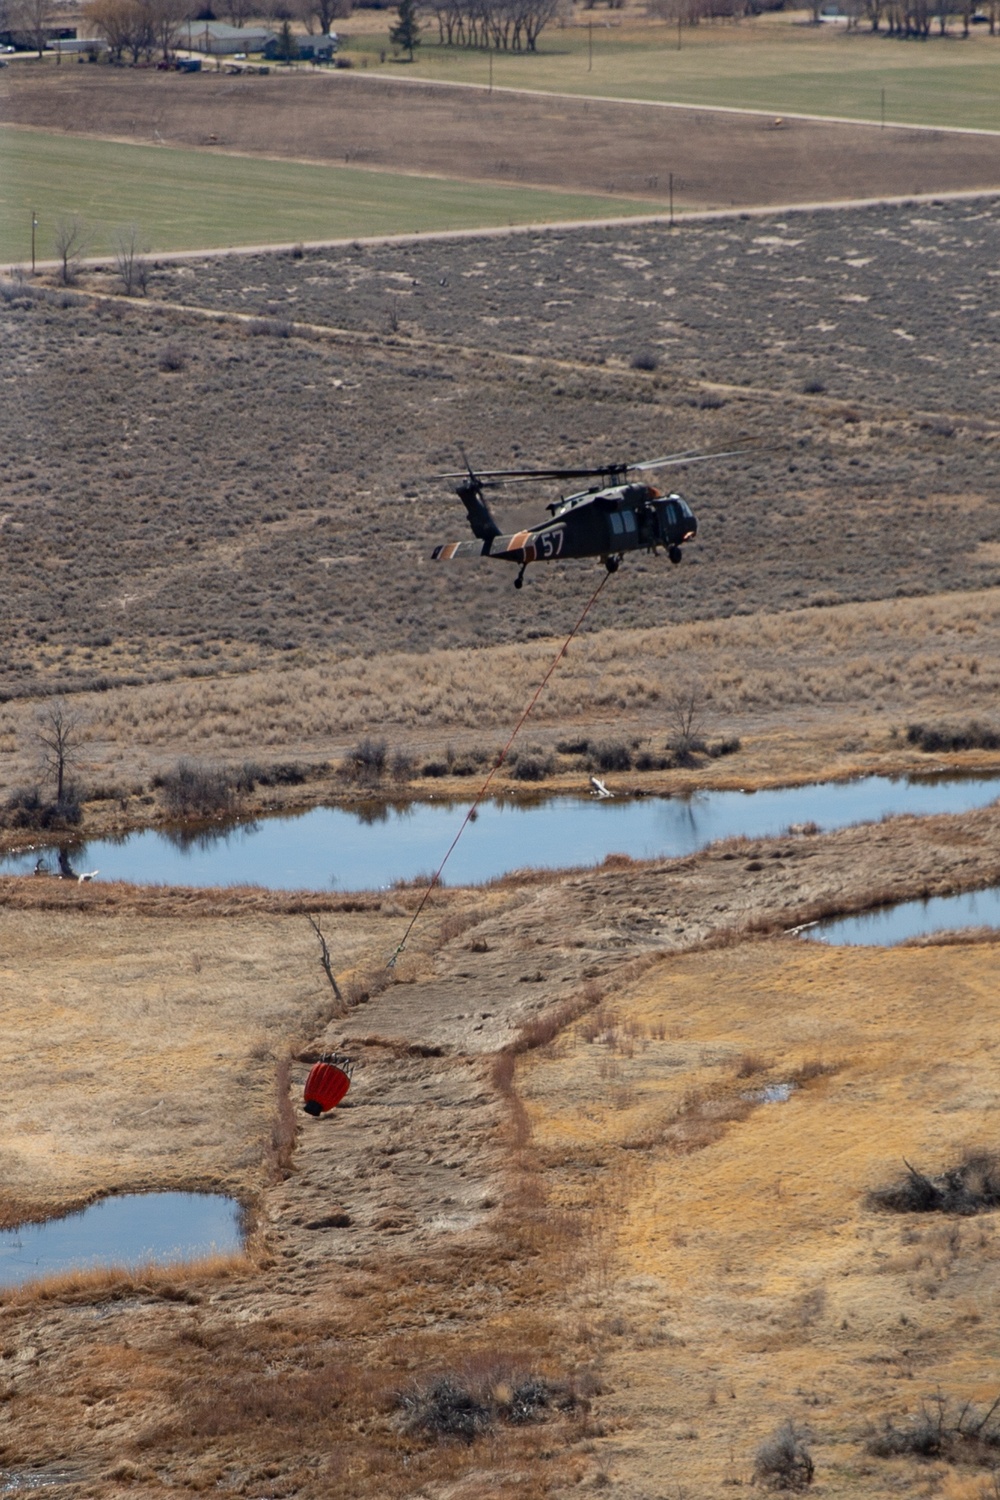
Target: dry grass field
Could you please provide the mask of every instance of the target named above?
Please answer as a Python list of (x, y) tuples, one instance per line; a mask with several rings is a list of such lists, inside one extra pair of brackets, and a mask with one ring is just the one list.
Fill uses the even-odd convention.
[[(996, 230), (991, 204), (703, 226), (676, 236), (654, 228), (322, 253), (161, 269), (150, 305), (72, 297), (67, 307), (14, 295), (3, 311), (11, 385), (3, 522), (10, 575), (7, 679), (80, 681), (89, 669), (108, 671), (118, 650), (134, 672), (137, 639), (159, 667), (166, 653), (209, 672), (242, 657), (341, 643), (353, 652), (525, 638), (504, 568), (430, 568), (425, 552), (465, 523), (446, 486), (427, 478), (465, 442), (477, 463), (556, 462), (702, 446), (761, 445), (741, 462), (693, 471), (681, 480), (704, 521), (690, 564), (674, 572), (642, 561), (626, 570), (602, 605), (608, 625), (649, 623), (650, 595), (676, 619), (992, 585), (997, 575), (989, 487), (996, 465), (990, 390), (995, 349), (985, 332)], [(531, 574), (532, 629), (551, 634), (591, 587), (585, 567)], [(112, 590), (102, 580), (100, 547), (110, 513), (123, 525)], [(182, 309), (198, 306), (251, 319), (208, 326)], [(513, 526), (537, 512), (542, 497), (500, 506)], [(629, 367), (645, 351), (661, 362), (653, 373)]]
[[(509, 187), (511, 183), (648, 200), (651, 212), (662, 212), (672, 172), (677, 207), (710, 209), (999, 187), (995, 136), (791, 120), (776, 128), (772, 118), (559, 97), (549, 98), (393, 82), (349, 73), (240, 78), (209, 74), (192, 77), (64, 66), (42, 70), (9, 68), (0, 79), (0, 123), (157, 146), (196, 148), (226, 158), (227, 153), (420, 173)], [(292, 240), (324, 237), (312, 214), (298, 232), (280, 236)], [(256, 243), (266, 237), (250, 220), (232, 242)], [(374, 232), (360, 220), (355, 230), (332, 227), (325, 236)], [(144, 162), (149, 193), (156, 162)], [(63, 206), (88, 213), (75, 196)], [(572, 204), (561, 217), (574, 218)]]
[[(816, 1466), (816, 1492), (831, 1496), (989, 1496), (994, 1460), (971, 1444), (965, 1461), (874, 1457), (865, 1445), (890, 1417), (901, 1427), (942, 1394), (952, 1424), (965, 1401), (977, 1404), (980, 1418), (996, 1397), (996, 1268), (1000, 1245), (993, 1220), (873, 1213), (864, 1195), (903, 1174), (903, 1157), (939, 1172), (972, 1146), (996, 1147), (995, 947), (923, 948), (892, 952), (811, 948), (779, 941), (663, 962), (525, 1070), (525, 1094), (535, 1150), (556, 1207), (604, 1236), (577, 1301), (586, 1335), (602, 1353), (609, 1394), (600, 1409), (608, 1431), (598, 1450), (613, 1493), (631, 1497), (665, 1494), (666, 1474), (684, 1495), (716, 1495), (751, 1481), (756, 1447), (788, 1420), (804, 1435)], [(788, 1102), (766, 1102), (766, 1089), (793, 1083)], [(948, 1046), (940, 1048), (941, 998), (948, 1014)]]

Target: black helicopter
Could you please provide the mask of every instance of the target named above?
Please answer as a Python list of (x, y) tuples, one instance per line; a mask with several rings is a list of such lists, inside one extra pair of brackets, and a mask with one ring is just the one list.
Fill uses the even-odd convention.
[[(680, 564), (682, 544), (695, 538), (698, 522), (685, 500), (676, 492), (665, 496), (650, 484), (628, 480), (628, 474), (734, 456), (730, 453), (706, 454), (687, 452), (637, 463), (611, 464), (598, 467), (475, 471), (469, 465), (465, 471), (440, 475), (442, 479), (459, 480), (455, 491), (464, 505), (475, 540), (438, 545), (432, 553), (432, 560), (488, 556), (520, 565), (513, 585), (521, 589), (526, 567), (530, 562), (600, 557), (609, 572), (616, 572), (626, 552), (642, 549), (655, 553), (662, 547), (673, 564)], [(552, 519), (509, 535), (502, 535), (483, 493), (488, 488), (533, 481), (562, 481), (598, 479), (599, 483), (546, 505)]]

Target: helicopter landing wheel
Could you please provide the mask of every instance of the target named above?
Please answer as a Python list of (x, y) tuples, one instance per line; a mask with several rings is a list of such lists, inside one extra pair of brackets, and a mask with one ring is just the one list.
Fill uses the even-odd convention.
[(514, 587), (519, 590), (523, 587), (525, 569), (523, 565), (520, 571), (514, 581)]
[(672, 564), (677, 565), (681, 563), (682, 559), (682, 553), (680, 547), (676, 545), (671, 545), (668, 550), (668, 557)]
[(621, 561), (619, 557), (608, 556), (603, 559), (608, 573), (614, 573), (618, 571)]

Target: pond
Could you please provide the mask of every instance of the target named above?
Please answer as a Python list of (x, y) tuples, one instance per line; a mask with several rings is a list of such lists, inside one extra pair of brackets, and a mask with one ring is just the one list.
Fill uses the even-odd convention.
[(11, 1287), (48, 1276), (113, 1266), (134, 1269), (150, 1264), (163, 1265), (198, 1261), (217, 1254), (235, 1254), (243, 1249), (240, 1204), (221, 1194), (166, 1192), (112, 1196), (64, 1217), (0, 1232), (0, 1287)]
[(912, 938), (936, 932), (974, 927), (1000, 927), (1000, 886), (948, 896), (907, 901), (855, 916), (825, 921), (804, 932), (804, 936), (831, 944), (872, 945), (890, 946)]
[[(448, 884), (477, 884), (528, 867), (559, 868), (597, 864), (612, 852), (645, 858), (688, 855), (717, 840), (740, 835), (752, 838), (779, 835), (792, 825), (813, 823), (826, 830), (901, 813), (958, 813), (986, 805), (1000, 795), (1000, 776), (942, 779), (876, 777), (762, 791), (708, 791), (685, 797), (596, 798), (571, 796), (523, 802), (506, 799), (483, 803), (445, 869)], [(193, 886), (248, 884), (274, 889), (352, 890), (379, 889), (435, 871), (471, 804), (431, 801), (353, 810), (323, 807), (294, 816), (274, 817), (180, 834), (146, 830), (119, 840), (103, 840), (67, 847), (69, 872), (99, 871), (99, 878)], [(40, 856), (38, 851), (0, 857), (1, 872), (31, 874)], [(53, 874), (60, 866), (54, 849), (41, 854)]]

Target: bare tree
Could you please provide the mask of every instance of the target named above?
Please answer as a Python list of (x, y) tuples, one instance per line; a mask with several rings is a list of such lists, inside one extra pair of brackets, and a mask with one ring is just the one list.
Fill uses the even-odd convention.
[(120, 64), (124, 52), (129, 45), (134, 28), (136, 7), (135, 0), (91, 0), (84, 8), (84, 13), (92, 26), (107, 41), (112, 62)]
[(43, 56), (48, 40), (48, 34), (53, 22), (53, 7), (52, 0), (11, 0), (9, 14), (9, 22), (11, 29), (26, 40), (37, 52), (39, 59)]
[(182, 0), (144, 0), (150, 14), (151, 32), (155, 46), (159, 49), (164, 61), (168, 63), (176, 46), (181, 27), (190, 7)]
[(437, 21), (440, 40), (452, 45), (501, 51), (535, 51), (540, 33), (559, 13), (561, 0), (429, 0), (425, 7)]
[(675, 684), (665, 697), (668, 725), (670, 732), (669, 747), (682, 763), (689, 759), (696, 750), (704, 748), (703, 735), (707, 709), (707, 696), (699, 682), (694, 678)]
[(299, 12), (308, 32), (312, 35), (313, 25), (317, 23), (320, 34), (328, 34), (332, 24), (335, 20), (351, 15), (352, 9), (351, 0), (301, 0)]
[(90, 235), (80, 215), (73, 214), (59, 219), (56, 225), (53, 242), (54, 248), (61, 265), (61, 278), (64, 285), (69, 285), (74, 281), (79, 270), (80, 263), (87, 250)]
[(115, 236), (115, 247), (114, 251), (117, 271), (122, 281), (126, 297), (138, 293), (145, 295), (148, 287), (149, 269), (146, 253), (147, 248), (141, 242), (139, 227), (134, 223), (117, 229)]
[(89, 0), (84, 11), (91, 23), (107, 42), (114, 62), (121, 62), (124, 53), (128, 52), (135, 64), (145, 57), (150, 58), (158, 47), (166, 61), (170, 57), (185, 13), (182, 0)]
[(343, 997), (333, 970), (331, 957), (328, 945), (319, 923), (315, 918), (307, 914), (308, 919), (318, 937), (321, 948), (321, 954), (320, 961), (338, 1002), (343, 1003)]
[(230, 24), (241, 29), (254, 13), (256, 8), (254, 0), (226, 0), (225, 11)]
[(71, 770), (76, 766), (80, 747), (86, 737), (86, 721), (82, 715), (61, 700), (55, 699), (45, 704), (38, 713), (36, 724), (36, 736), (39, 746), (42, 771), (54, 780), (56, 789), (55, 802), (60, 805), (66, 800), (67, 782)]
[(132, 31), (128, 41), (128, 47), (134, 64), (138, 64), (141, 59), (151, 57), (155, 46), (155, 33), (152, 6), (143, 0), (136, 0), (133, 9), (134, 19)]
[(9, 27), (32, 47), (41, 58), (48, 41), (48, 34), (52, 24), (52, 0), (10, 0), (9, 13)]

